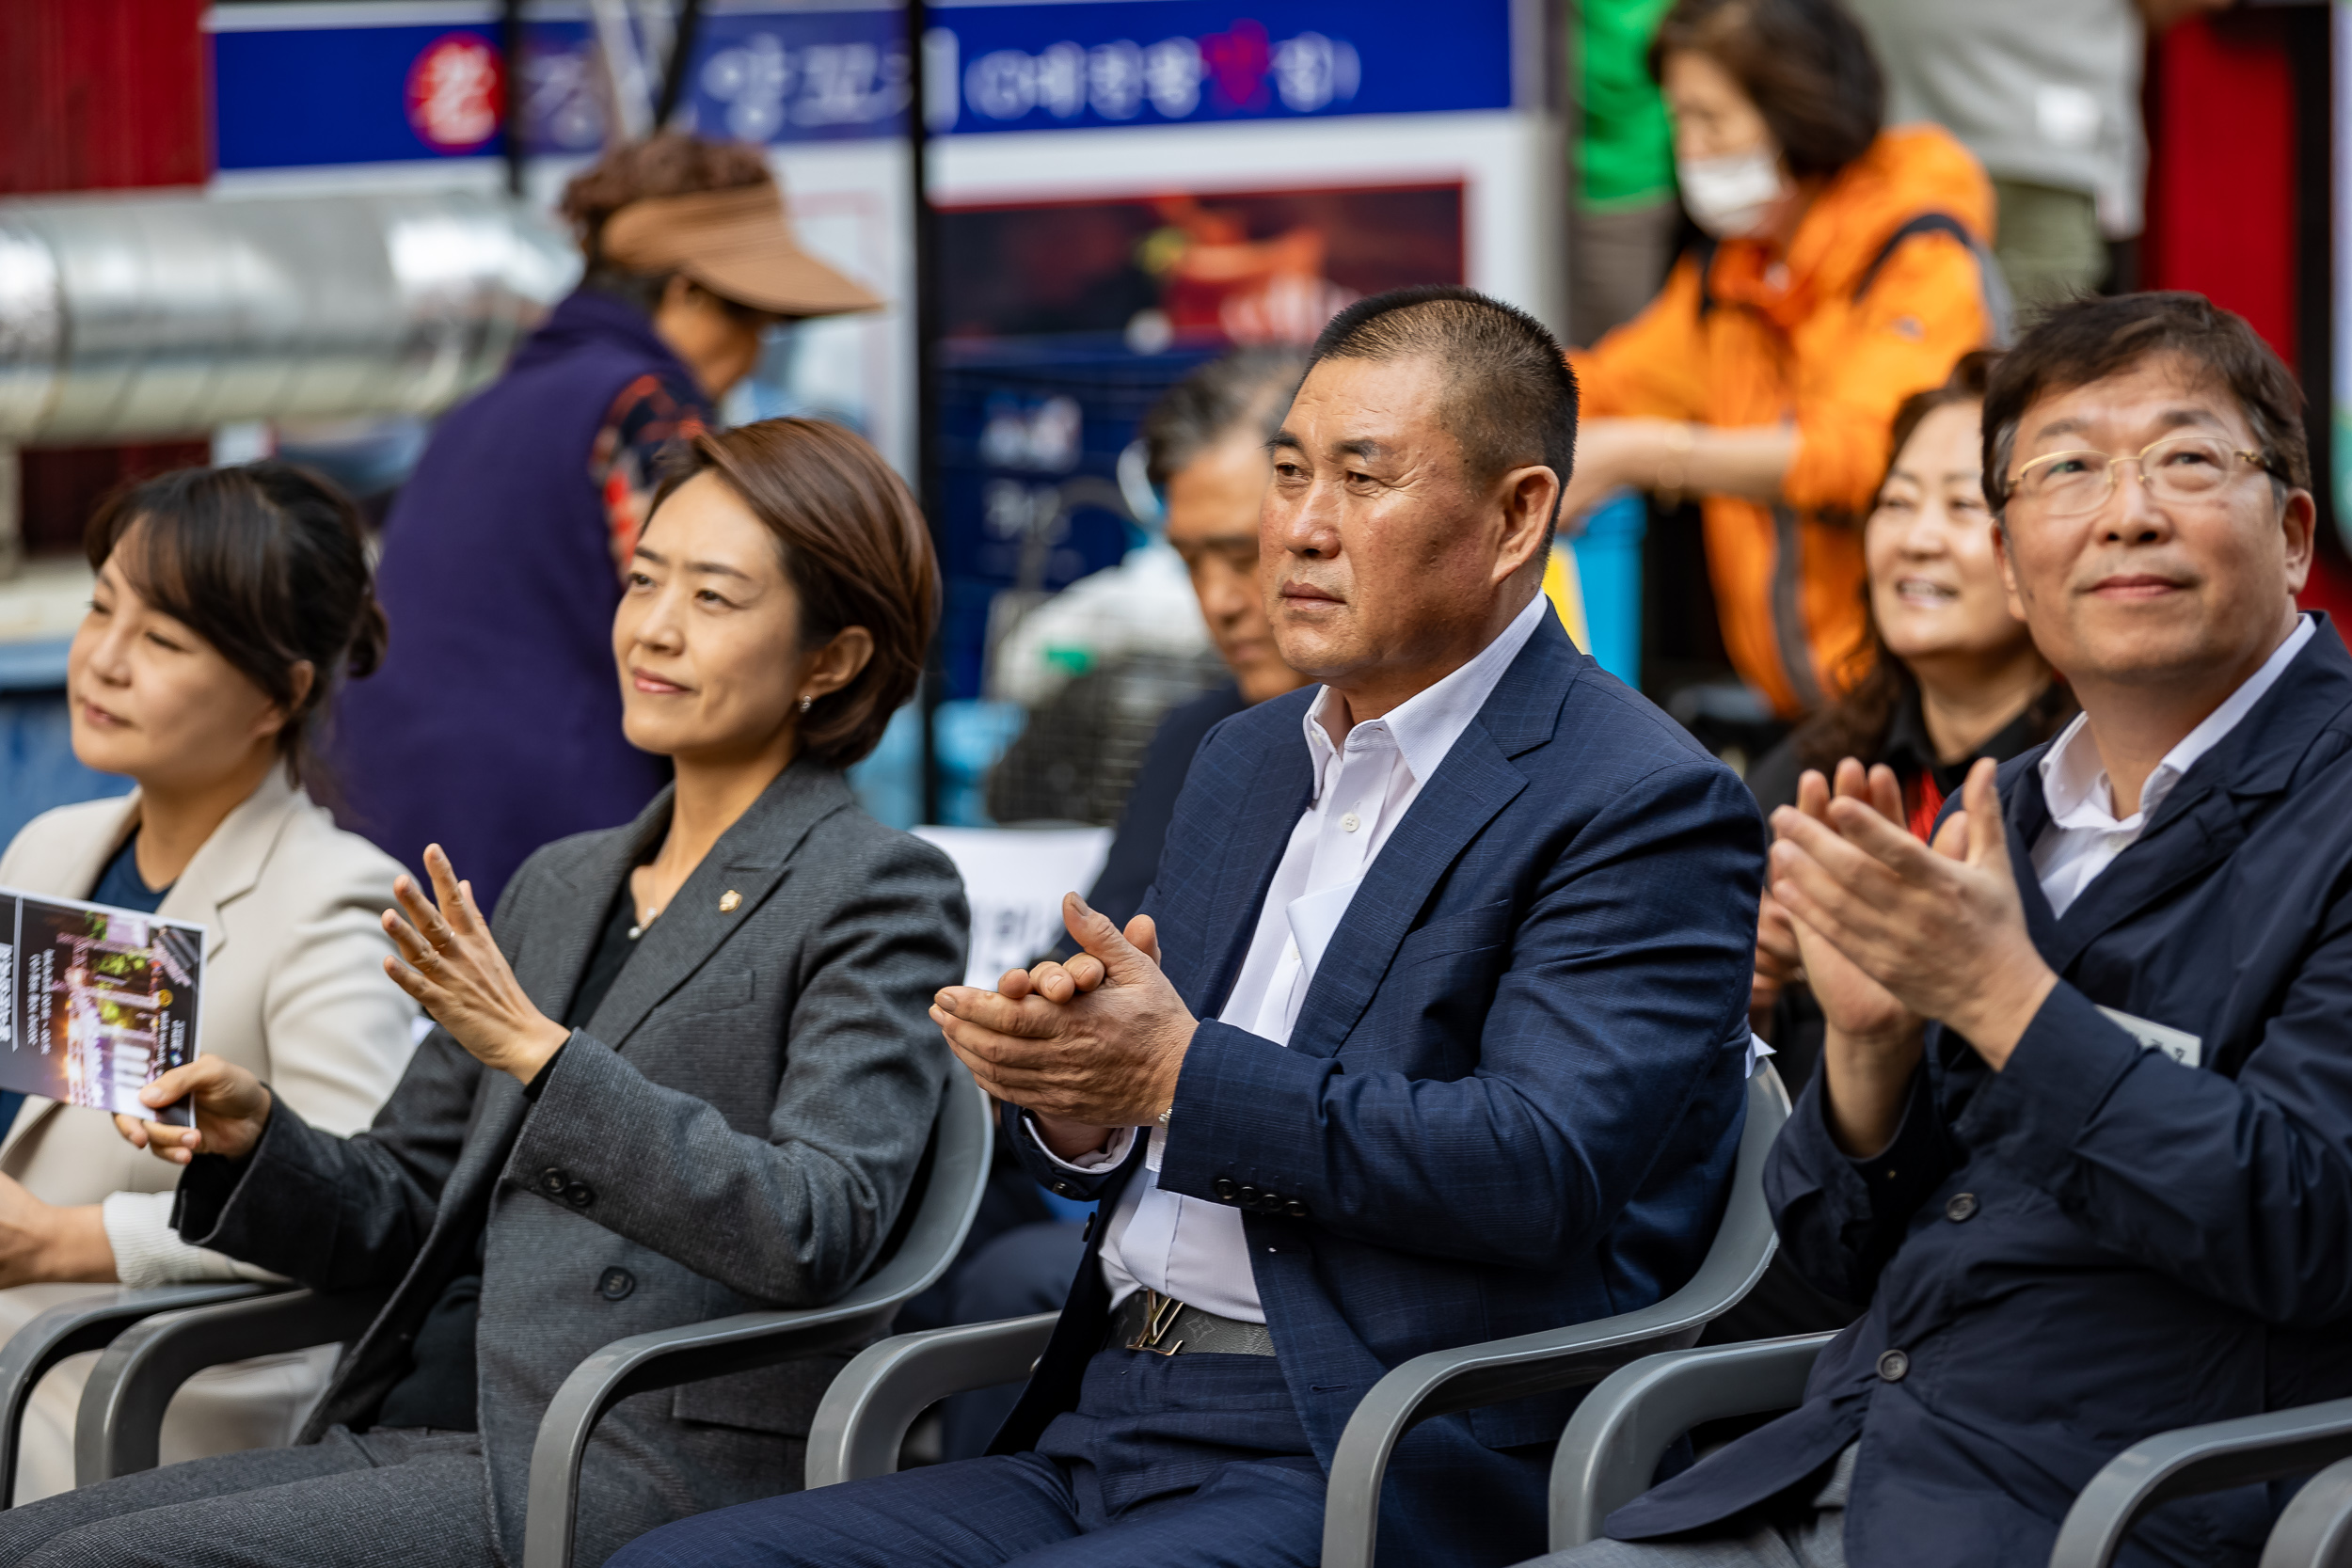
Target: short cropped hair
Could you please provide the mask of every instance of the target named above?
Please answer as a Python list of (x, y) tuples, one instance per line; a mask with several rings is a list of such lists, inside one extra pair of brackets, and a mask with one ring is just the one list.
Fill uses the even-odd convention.
[[(1519, 466), (1545, 466), (1554, 471), (1564, 495), (1571, 475), (1578, 420), (1578, 388), (1560, 344), (1541, 323), (1521, 309), (1465, 287), (1425, 286), (1397, 290), (1355, 302), (1330, 320), (1310, 352), (1307, 370), (1326, 359), (1390, 360), (1426, 357), (1442, 369), (1449, 384), (1439, 419), (1459, 445), (1470, 471), (1482, 483)], [(1557, 523), (1558, 502), (1547, 529)]]
[(2244, 319), (2195, 293), (2175, 291), (2080, 299), (2054, 309), (2027, 330), (1994, 368), (1986, 388), (1982, 420), (1983, 483), (1988, 503), (1997, 517), (2010, 499), (2009, 467), (2021, 420), (2036, 401), (2132, 370), (2153, 356), (2178, 356), (2198, 382), (2231, 394), (2247, 419), (2282, 501), (2286, 487), (2309, 489), (2311, 471), (2301, 391), (2292, 372)]
[(1794, 176), (1832, 175), (1862, 155), (1882, 130), (1885, 93), (1883, 74), (1861, 26), (1838, 0), (1677, 0), (1659, 24), (1647, 58), (1652, 79), (1661, 79), (1666, 54), (1680, 51), (1705, 55), (1727, 72), (1755, 103)]
[(653, 512), (691, 478), (713, 472), (778, 539), (787, 578), (800, 600), (804, 652), (826, 643), (847, 626), (863, 626), (873, 636), (874, 653), (864, 668), (840, 689), (818, 698), (799, 724), (801, 752), (829, 767), (847, 768), (875, 749), (893, 715), (915, 690), (938, 610), (941, 578), (924, 517), (906, 485), (867, 442), (838, 425), (809, 419), (777, 418), (695, 436), (670, 453)]
[(1238, 351), (1197, 368), (1164, 394), (1144, 418), (1140, 432), (1146, 449), (1148, 479), (1160, 489), (1178, 472), (1230, 437), (1245, 435), (1260, 442), (1274, 435), (1304, 374), (1308, 359), (1295, 348), (1251, 348)]

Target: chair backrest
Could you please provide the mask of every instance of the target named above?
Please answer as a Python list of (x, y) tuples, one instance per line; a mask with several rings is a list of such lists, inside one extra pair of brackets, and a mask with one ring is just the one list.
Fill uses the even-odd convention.
[(950, 1059), (929, 1141), (911, 1193), (877, 1260), (857, 1294), (891, 1296), (894, 1305), (924, 1291), (943, 1275), (961, 1248), (979, 1205), (990, 1172), (994, 1125), (992, 1103), (961, 1063)]
[(1726, 1209), (1700, 1267), (1687, 1284), (1660, 1306), (1703, 1312), (1708, 1320), (1728, 1310), (1748, 1293), (1764, 1275), (1776, 1247), (1776, 1232), (1763, 1189), (1763, 1166), (1790, 1111), (1789, 1098), (1770, 1062), (1759, 1063), (1746, 1084), (1746, 1116)]

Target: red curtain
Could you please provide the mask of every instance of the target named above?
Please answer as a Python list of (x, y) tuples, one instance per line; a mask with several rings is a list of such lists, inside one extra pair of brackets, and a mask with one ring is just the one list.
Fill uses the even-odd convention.
[[(2330, 382), (2328, 366), (2298, 364), (2306, 344), (2304, 310), (2325, 313), (2326, 302), (2302, 297), (2313, 279), (2299, 264), (2300, 226), (2307, 216), (2325, 224), (2328, 169), (2301, 167), (2300, 150), (2312, 147), (2310, 116), (2324, 129), (2331, 107), (2312, 86), (2327, 76), (2296, 72), (2291, 48), (2311, 46), (2283, 12), (2254, 10), (2185, 22), (2155, 41), (2150, 56), (2148, 221), (2141, 249), (2142, 287), (2195, 290), (2244, 316), (2300, 375), (2306, 386), (2324, 394)], [(2352, 615), (2352, 574), (2333, 543), (2325, 541), (2302, 603), (2333, 614), (2341, 627)], [(2316, 431), (2327, 430), (2330, 410), (2314, 409)], [(2314, 467), (2325, 469), (2324, 451), (2313, 451)]]
[[(210, 177), (208, 87), (200, 23), (207, 0), (0, 0), (0, 196), (201, 184)], [(77, 549), (82, 527), (97, 499), (119, 483), (210, 459), (205, 442), (171, 442), (113, 447), (27, 451), (22, 453), (24, 544), (35, 554)]]

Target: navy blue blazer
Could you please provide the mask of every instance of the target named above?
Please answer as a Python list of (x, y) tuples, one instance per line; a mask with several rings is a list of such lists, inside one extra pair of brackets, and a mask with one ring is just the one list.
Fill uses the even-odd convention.
[[(1600, 1318), (1655, 1302), (1692, 1274), (1724, 1208), (1742, 1118), (1746, 1008), (1762, 863), (1762, 820), (1737, 776), (1574, 647), (1548, 615), (1382, 848), (1325, 953), (1287, 1048), (1215, 1020), (1243, 960), (1268, 885), (1312, 784), (1302, 719), (1315, 688), (1261, 704), (1212, 729), (1191, 765), (1151, 896), (1168, 974), (1200, 1022), (1181, 1072), (1160, 1180), (1168, 1191), (1243, 1208), (1250, 1262), (1294, 1403), (1326, 1468), (1349, 1414), (1382, 1373), (1420, 1353)], [(1401, 1445), (1384, 1496), (1382, 1546), (1403, 1561), (1511, 1562), (1541, 1549), (1548, 1451), (1574, 1401), (1558, 1394), (1424, 1423)], [(995, 1451), (1031, 1448), (1053, 1415), (1073, 1407), (1085, 1362), (1103, 1346), (1108, 1318), (1097, 1227), (1054, 1339)], [(1009, 1117), (1006, 1131), (1040, 1180), (1111, 1209), (1142, 1156), (1089, 1181), (1051, 1165)]]
[[(1860, 1437), (1845, 1544), (1854, 1568), (2040, 1563), (2075, 1494), (2121, 1449), (2157, 1432), (2352, 1395), (2352, 657), (2325, 625), (2246, 718), (2179, 781), (2137, 840), (2055, 919), (2033, 877), (2028, 851), (2050, 819), (2032, 750), (1999, 773), (2011, 852), (2033, 940), (2061, 979), (1998, 1074), (1951, 1031), (1930, 1028), (1927, 1060), (1895, 1141), (1876, 1159), (1849, 1161), (1828, 1137), (1817, 1081), (1802, 1099), (1768, 1165), (1767, 1187), (1789, 1257), (1816, 1286), (1871, 1307), (1820, 1356), (1802, 1406), (1611, 1515), (1610, 1534), (1638, 1540), (1711, 1524), (1801, 1482)], [(2288, 1489), (2251, 1487), (2169, 1503), (2144, 1520), (2120, 1562), (2251, 1566)], [(2200, 1037), (2196, 1069), (2138, 1045), (2100, 1006)]]

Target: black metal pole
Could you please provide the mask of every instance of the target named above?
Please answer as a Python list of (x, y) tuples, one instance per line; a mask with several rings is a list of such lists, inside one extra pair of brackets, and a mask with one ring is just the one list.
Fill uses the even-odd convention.
[(910, 67), (910, 101), (907, 113), (911, 207), (914, 222), (915, 465), (917, 495), (942, 570), (942, 614), (934, 632), (920, 687), (922, 819), (927, 823), (939, 821), (940, 794), (934, 722), (945, 687), (945, 578), (946, 545), (943, 485), (939, 464), (939, 419), (935, 355), (941, 322), (936, 214), (930, 200), (928, 175), (930, 137), (925, 39), (928, 28), (927, 0), (906, 0), (906, 40)]
[(502, 0), (500, 17), (500, 45), (504, 92), (502, 110), (501, 145), (508, 195), (518, 199), (525, 193), (526, 155), (522, 108), (527, 97), (524, 83), (524, 46), (523, 0)]
[(681, 8), (674, 31), (671, 53), (667, 61), (652, 124), (656, 133), (667, 127), (675, 116), (685, 90), (697, 37), (703, 8), (702, 0), (681, 0)]

